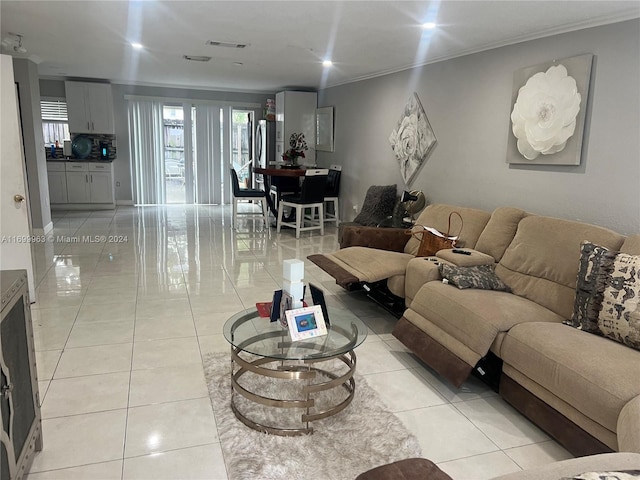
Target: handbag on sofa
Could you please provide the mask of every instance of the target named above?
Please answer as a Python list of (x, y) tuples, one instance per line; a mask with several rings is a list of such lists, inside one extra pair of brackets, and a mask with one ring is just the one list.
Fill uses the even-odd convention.
[[(450, 249), (454, 247), (463, 227), (463, 219), (459, 212), (453, 211), (449, 215), (446, 235), (433, 228), (420, 225), (415, 225), (410, 229), (405, 231), (405, 233), (414, 237), (420, 241), (420, 244), (416, 256), (420, 257), (436, 255), (434, 254), (443, 249)], [(451, 235), (451, 221), (454, 214), (460, 219), (460, 228), (457, 235)]]

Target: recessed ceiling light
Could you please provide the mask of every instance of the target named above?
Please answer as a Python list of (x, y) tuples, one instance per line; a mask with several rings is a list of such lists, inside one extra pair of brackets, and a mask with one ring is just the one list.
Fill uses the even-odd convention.
[(422, 28), (425, 29), (433, 29), (437, 26), (435, 22), (428, 22), (423, 24), (422, 23)]
[(333, 65), (332, 61), (327, 59), (322, 62), (322, 65), (325, 67), (331, 67)]
[(142, 49), (143, 47), (143, 45), (142, 44), (133, 42), (132, 44), (131, 42), (131, 46), (136, 49)]

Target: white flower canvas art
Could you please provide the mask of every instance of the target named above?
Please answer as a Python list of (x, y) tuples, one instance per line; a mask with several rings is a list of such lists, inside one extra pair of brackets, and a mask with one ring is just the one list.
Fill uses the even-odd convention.
[(593, 56), (588, 54), (517, 70), (514, 76), (514, 93), (512, 102), (511, 121), (507, 161), (512, 164), (569, 165), (580, 165), (591, 69)]
[(400, 167), (402, 177), (407, 187), (411, 184), (437, 144), (437, 140), (416, 92), (414, 93), (406, 104), (396, 127), (388, 138)]

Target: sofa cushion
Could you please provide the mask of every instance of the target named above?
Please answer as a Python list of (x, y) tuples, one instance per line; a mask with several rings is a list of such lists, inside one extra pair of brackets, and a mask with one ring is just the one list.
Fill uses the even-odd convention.
[(608, 229), (582, 223), (535, 215), (525, 217), (519, 222), (516, 234), (496, 268), (496, 273), (512, 290), (514, 294), (524, 297), (549, 309), (566, 319), (571, 317), (574, 304), (576, 283), (581, 243), (586, 240), (612, 250), (618, 250), (623, 243), (624, 237)]
[(623, 244), (620, 248), (620, 252), (625, 253), (632, 255), (640, 255), (640, 234), (639, 234), (629, 236), (625, 239)]
[(365, 226), (375, 226), (393, 214), (394, 208), (397, 201), (397, 185), (389, 185), (387, 186), (370, 186), (365, 196), (360, 213), (355, 217), (354, 222)]
[[(463, 226), (458, 243), (459, 246), (470, 248), (474, 248), (476, 242), (490, 218), (490, 214), (482, 210), (471, 208), (440, 204), (428, 205), (421, 213), (416, 221), (416, 225), (420, 225), (434, 228), (441, 232), (446, 233), (448, 228), (449, 216), (452, 211), (457, 211), (461, 216), (463, 220)], [(418, 239), (412, 237), (407, 243), (404, 250), (405, 253), (409, 253), (415, 256), (417, 254), (420, 243)], [(452, 216), (452, 224), (451, 228), (454, 233), (457, 233), (459, 229), (459, 219)]]
[(529, 214), (522, 210), (510, 207), (500, 207), (493, 211), (490, 219), (481, 234), (474, 248), (493, 257), (495, 261), (499, 261), (513, 239), (520, 221)]
[(465, 267), (461, 267), (444, 264), (440, 264), (439, 271), (444, 283), (452, 284), (460, 289), (471, 288), (487, 290), (494, 290), (510, 292), (510, 289), (500, 279), (495, 273), (492, 267), (488, 265), (481, 265)]
[(533, 322), (516, 325), (508, 333), (502, 344), (501, 356), (505, 364), (510, 366), (544, 388), (552, 392), (563, 401), (612, 432), (616, 431), (618, 416), (626, 403), (640, 394), (640, 381), (637, 381), (640, 368), (640, 352), (624, 346), (605, 338), (594, 335), (560, 324), (542, 324)]
[(541, 306), (524, 298), (506, 292), (469, 289), (461, 290), (455, 287), (438, 282), (429, 282), (420, 289), (411, 303), (411, 309), (482, 357), (487, 353), (498, 333), (507, 331), (518, 323), (530, 321), (543, 322), (562, 322), (562, 318)]

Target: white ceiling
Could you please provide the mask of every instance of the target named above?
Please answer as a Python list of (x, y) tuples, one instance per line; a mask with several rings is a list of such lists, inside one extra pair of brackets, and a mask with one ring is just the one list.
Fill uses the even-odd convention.
[[(640, 1), (579, 0), (561, 1), (373, 1), (121, 1), (21, 1), (0, 0), (1, 33), (4, 40), (10, 32), (24, 35), (23, 45), (29, 51), (19, 56), (37, 61), (40, 76), (58, 78), (97, 78), (119, 83), (183, 87), (203, 89), (271, 92), (293, 87), (319, 88), (336, 85), (500, 46), (587, 27), (640, 17)], [(208, 40), (251, 44), (243, 50), (208, 46)], [(183, 54), (212, 56), (208, 63), (187, 62)], [(433, 31), (424, 30), (419, 26), (426, 21), (436, 21), (439, 26)], [(320, 61), (328, 55), (334, 61), (333, 68), (323, 68)], [(144, 45), (143, 50), (134, 50), (129, 44), (135, 41)]]

